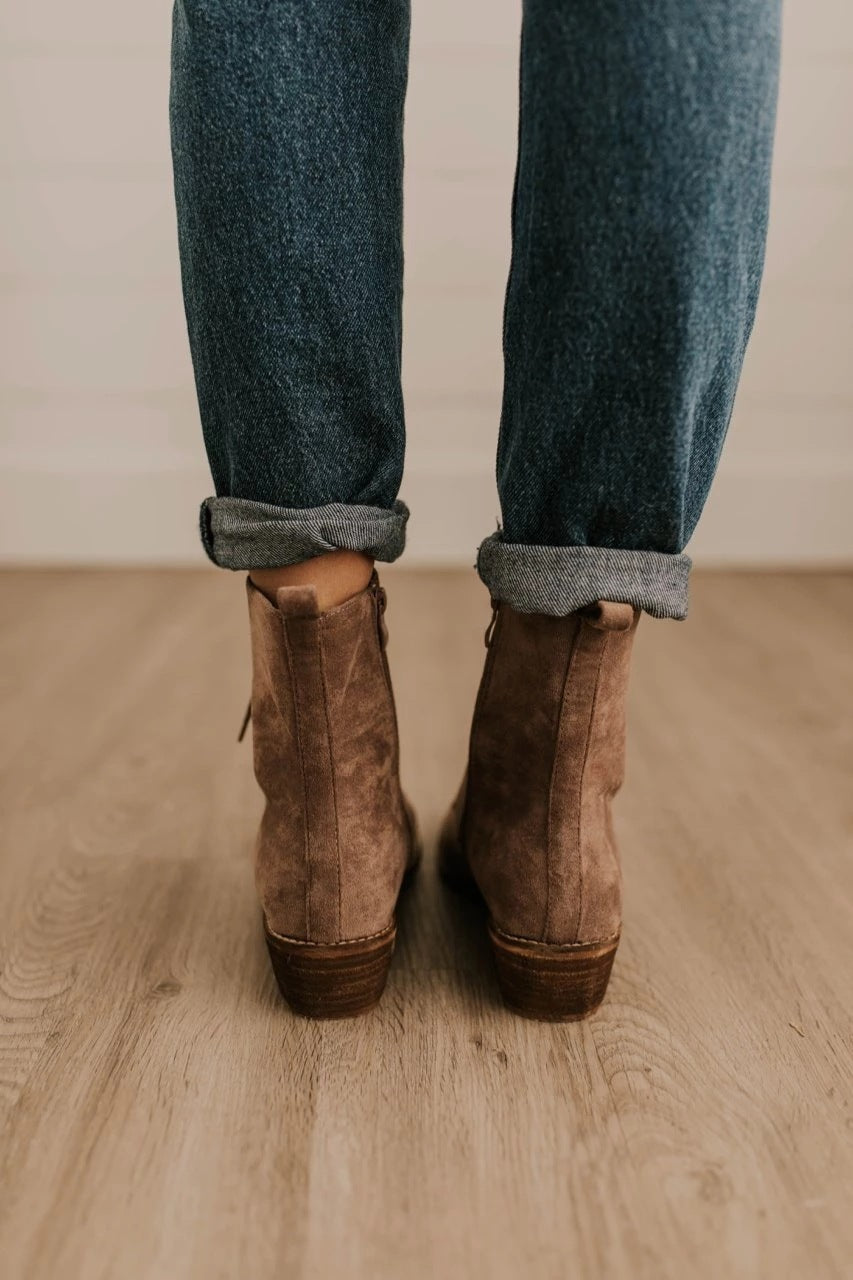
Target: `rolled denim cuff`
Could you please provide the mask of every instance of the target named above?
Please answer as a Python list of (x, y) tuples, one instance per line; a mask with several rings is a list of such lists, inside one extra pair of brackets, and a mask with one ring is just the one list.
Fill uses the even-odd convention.
[(477, 565), (479, 575), (494, 599), (506, 602), (518, 611), (563, 616), (600, 600), (631, 604), (658, 618), (685, 619), (688, 606), (688, 580), (692, 562), (687, 555), (585, 546), (540, 546), (506, 543), (497, 532), (479, 546)]
[(209, 558), (220, 567), (242, 570), (290, 565), (336, 549), (361, 551), (380, 561), (390, 562), (398, 558), (405, 546), (405, 528), (409, 513), (404, 503), (396, 501), (392, 509), (335, 503), (313, 508), (292, 509), (235, 497), (212, 497), (203, 502), (200, 513), (201, 538)]

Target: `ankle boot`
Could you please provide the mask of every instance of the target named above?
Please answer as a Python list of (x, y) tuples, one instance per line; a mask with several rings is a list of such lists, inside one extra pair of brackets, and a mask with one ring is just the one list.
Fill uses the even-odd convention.
[(467, 776), (443, 829), (439, 848), (442, 876), (459, 887), (476, 886), (488, 906), (490, 936), (500, 986), (506, 1003), (520, 1014), (544, 1020), (572, 1020), (591, 1014), (603, 999), (618, 942), (621, 923), (621, 875), (609, 804), (624, 779), (625, 709), (631, 648), (640, 613), (629, 605), (601, 602), (564, 618), (519, 613), (504, 603), (496, 604), (486, 640), (488, 652), (473, 719)]
[(314, 1017), (345, 1017), (365, 1011), (377, 1004), (385, 985), (395, 941), (395, 908), (404, 875), (416, 862), (415, 826), (399, 784), (397, 722), (386, 656), (385, 595), (375, 574), (367, 589), (338, 607), (320, 614), (313, 587), (279, 588), (276, 605), (247, 581), (253, 663), (252, 714), (255, 775), (267, 801), (256, 843), (256, 882), (263, 911), (265, 935), (278, 986), (295, 1012)]

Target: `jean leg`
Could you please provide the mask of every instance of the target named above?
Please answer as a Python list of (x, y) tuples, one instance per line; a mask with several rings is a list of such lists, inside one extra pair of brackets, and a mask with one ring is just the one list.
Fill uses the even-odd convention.
[(479, 549), (479, 571), (494, 595), (523, 610), (561, 615), (601, 597), (634, 604), (657, 616), (684, 617), (690, 559), (681, 553), (701, 514), (720, 455), (753, 318), (763, 263), (778, 66), (780, 13), (778, 0), (599, 0), (525, 0), (522, 37), (519, 150), (513, 210), (513, 251), (504, 323), (505, 384), (497, 463), (503, 527)]
[(409, 4), (406, 0), (176, 0), (174, 9), (171, 126), (184, 298), (204, 437), (217, 494), (202, 506), (202, 538), (213, 561), (236, 569), (288, 564), (334, 547), (357, 549), (389, 561), (402, 552), (407, 511), (397, 499), (403, 464), (404, 424), (400, 376), (402, 268), (402, 124), (408, 60)]

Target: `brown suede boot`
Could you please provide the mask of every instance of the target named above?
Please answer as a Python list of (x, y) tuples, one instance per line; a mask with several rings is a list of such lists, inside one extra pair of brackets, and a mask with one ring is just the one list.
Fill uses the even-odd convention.
[(378, 1003), (386, 981), (395, 939), (394, 911), (405, 872), (417, 861), (414, 821), (399, 787), (397, 721), (386, 658), (385, 595), (375, 574), (367, 589), (338, 607), (320, 614), (313, 587), (280, 588), (276, 606), (247, 581), (253, 664), (252, 711), (255, 774), (267, 801), (256, 844), (256, 877), (270, 957), (280, 990), (295, 1011), (313, 1017), (343, 1017), (363, 1012)]
[(488, 652), (472, 724), (468, 773), (442, 832), (440, 851), (442, 875), (458, 885), (475, 882), (490, 911), (489, 931), (505, 1003), (523, 1015), (548, 1020), (571, 1020), (589, 1015), (603, 999), (618, 941), (621, 922), (621, 876), (609, 805), (624, 776), (625, 708), (631, 648), (640, 613), (630, 605), (600, 602), (565, 618), (520, 613), (503, 603), (497, 604), (486, 640)]

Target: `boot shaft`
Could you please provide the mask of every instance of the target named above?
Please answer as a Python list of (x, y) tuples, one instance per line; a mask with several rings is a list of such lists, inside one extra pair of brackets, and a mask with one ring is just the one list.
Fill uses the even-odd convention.
[(462, 841), (470, 867), (486, 899), (497, 927), (517, 937), (558, 944), (604, 940), (618, 933), (621, 916), (621, 880), (609, 802), (624, 780), (625, 710), (631, 649), (639, 615), (630, 605), (602, 603), (563, 618), (519, 613), (506, 604), (497, 605), (488, 641), (489, 648), (472, 727)]
[(280, 588), (275, 606), (248, 581), (253, 666), (252, 711), (255, 774), (267, 800), (256, 845), (256, 879), (269, 930), (284, 937), (329, 944), (364, 937), (388, 927), (406, 864), (408, 832), (398, 774), (399, 756), (396, 718), (385, 652), (384, 594), (375, 577), (366, 590), (341, 606), (321, 614), (312, 588)]

